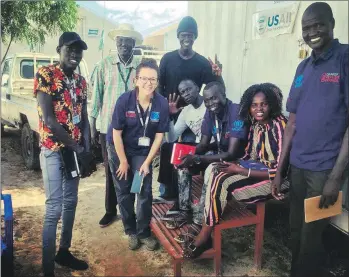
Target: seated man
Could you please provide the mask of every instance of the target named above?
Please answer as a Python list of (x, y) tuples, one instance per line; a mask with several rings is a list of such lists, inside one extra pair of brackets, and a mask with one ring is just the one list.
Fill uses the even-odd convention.
[[(186, 174), (190, 176), (185, 178), (183, 176), (178, 179), (179, 201), (179, 207), (180, 213), (172, 217), (165, 217), (166, 225), (169, 229), (174, 229), (181, 226), (187, 222), (188, 216), (191, 209), (190, 202), (191, 177), (189, 170), (192, 174), (195, 170), (197, 174), (200, 170), (204, 170), (210, 163), (226, 160), (234, 160), (243, 155), (244, 143), (247, 132), (243, 121), (239, 120), (238, 114), (240, 109), (239, 105), (234, 103), (226, 98), (225, 88), (220, 82), (210, 82), (205, 88), (203, 94), (204, 102), (207, 109), (205, 113), (201, 129), (202, 136), (200, 142), (196, 147), (196, 154), (186, 156), (178, 167), (180, 169), (187, 169), (186, 171), (182, 171), (182, 175)], [(194, 213), (193, 220), (194, 224), (201, 226), (202, 222), (202, 216), (201, 207), (199, 213)], [(216, 148), (215, 154), (211, 155), (204, 155), (210, 148), (210, 142), (212, 137), (214, 137)], [(200, 208), (204, 203), (204, 199), (200, 199)]]

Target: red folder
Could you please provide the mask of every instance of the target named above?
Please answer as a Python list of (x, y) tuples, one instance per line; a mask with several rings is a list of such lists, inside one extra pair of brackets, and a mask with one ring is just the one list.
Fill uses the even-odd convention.
[(194, 146), (176, 143), (175, 143), (173, 147), (173, 149), (171, 159), (171, 164), (176, 165), (180, 164), (181, 163), (181, 159), (182, 157), (187, 155), (190, 154), (194, 155), (195, 153), (196, 147)]

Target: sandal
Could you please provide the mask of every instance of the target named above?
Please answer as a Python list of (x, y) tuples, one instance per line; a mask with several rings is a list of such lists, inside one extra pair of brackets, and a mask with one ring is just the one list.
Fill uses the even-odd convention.
[(200, 232), (202, 227), (203, 226), (193, 223), (192, 223), (189, 228), (187, 233), (180, 234), (177, 236), (173, 239), (179, 243), (191, 243)]
[(167, 222), (165, 224), (166, 228), (172, 230), (176, 229), (181, 227), (187, 223), (187, 219), (177, 217), (173, 217), (171, 220), (167, 220)]
[(183, 248), (183, 252), (182, 252), (184, 260), (185, 259), (194, 259), (198, 257), (207, 250), (211, 248), (212, 248), (212, 240), (210, 237), (205, 243), (201, 245), (196, 247), (193, 242)]

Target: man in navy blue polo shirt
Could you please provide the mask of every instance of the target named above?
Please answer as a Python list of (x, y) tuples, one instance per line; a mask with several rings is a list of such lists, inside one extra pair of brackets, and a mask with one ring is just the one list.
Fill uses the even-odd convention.
[(339, 43), (333, 34), (335, 23), (330, 5), (321, 1), (310, 5), (305, 11), (302, 18), (302, 32), (304, 41), (313, 49), (311, 56), (299, 64), (287, 102), (287, 110), (290, 114), (285, 133), (284, 143), (277, 174), (272, 187), (273, 196), (278, 200), (284, 197), (280, 192), (280, 185), (282, 181), (282, 174), (287, 167), (289, 156), (291, 165), (290, 210), (290, 221), (292, 245), (292, 261), (291, 276), (321, 276), (320, 266), (324, 263), (324, 251), (322, 243), (322, 232), (329, 222), (329, 218), (308, 223), (304, 222), (304, 199), (321, 195), (320, 208), (327, 208), (336, 202), (340, 188), (343, 183), (343, 177), (348, 160), (348, 45)]
[[(121, 215), (125, 231), (129, 238), (129, 249), (134, 250), (140, 247), (140, 243), (144, 243), (148, 250), (155, 250), (157, 246), (157, 242), (151, 235), (150, 227), (149, 226), (152, 214), (152, 162), (159, 149), (163, 139), (164, 133), (169, 131), (169, 108), (167, 100), (155, 91), (158, 81), (158, 68), (154, 59), (149, 61), (144, 61), (136, 68), (136, 89), (125, 93), (120, 96), (116, 103), (112, 118), (112, 122), (107, 133), (107, 147), (109, 163), (112, 174)], [(137, 196), (137, 200), (136, 213), (134, 209), (135, 194), (131, 192), (131, 186), (137, 169), (142, 176), (142, 183), (140, 191)]]

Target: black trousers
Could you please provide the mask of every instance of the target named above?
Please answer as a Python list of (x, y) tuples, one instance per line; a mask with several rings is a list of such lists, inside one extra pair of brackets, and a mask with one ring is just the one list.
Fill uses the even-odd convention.
[(321, 266), (323, 265), (326, 259), (326, 255), (322, 240), (322, 235), (324, 230), (329, 223), (329, 218), (307, 223), (305, 223), (304, 212), (304, 199), (321, 195), (329, 174), (330, 174), (331, 170), (317, 172), (301, 169), (291, 166), (290, 179), (291, 177), (290, 196), (290, 220), (292, 253), (291, 276), (294, 277), (318, 277), (322, 276)]
[(105, 170), (106, 183), (105, 204), (106, 213), (108, 214), (115, 215), (117, 214), (117, 210), (116, 208), (117, 204), (118, 204), (115, 190), (112, 175), (110, 169), (108, 160), (108, 156), (106, 144), (106, 134), (100, 134), (100, 142), (102, 151), (103, 161), (104, 166)]

